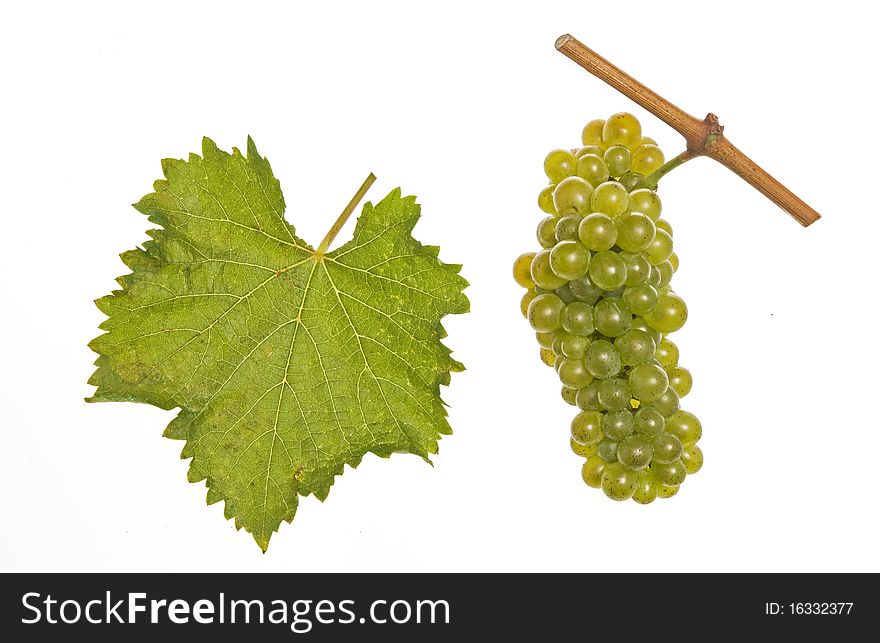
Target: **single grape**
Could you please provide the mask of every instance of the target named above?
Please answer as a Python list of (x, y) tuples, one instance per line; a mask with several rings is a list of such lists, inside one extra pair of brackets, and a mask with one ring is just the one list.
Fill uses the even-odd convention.
[(617, 337), (625, 332), (629, 329), (632, 319), (632, 315), (621, 299), (612, 297), (607, 297), (597, 302), (593, 310), (593, 318), (596, 330), (608, 337)]
[(539, 345), (543, 348), (552, 349), (552, 346), (558, 333), (556, 332), (543, 332), (539, 331), (535, 333), (536, 339)]
[(645, 250), (652, 244), (656, 231), (653, 221), (647, 216), (641, 213), (636, 212), (621, 215), (615, 222), (618, 232), (617, 245), (623, 250), (629, 252), (640, 252)]
[(592, 154), (601, 158), (604, 152), (603, 148), (597, 145), (590, 145), (579, 148), (575, 155), (579, 159), (586, 155)]
[(656, 289), (660, 287), (660, 283), (662, 279), (662, 275), (659, 269), (655, 266), (652, 266), (648, 275), (647, 283)]
[[(634, 423), (633, 414), (628, 410), (620, 410), (606, 413), (602, 426), (604, 435), (608, 439), (615, 441), (620, 441), (634, 432)], [(599, 388), (605, 382), (613, 380), (604, 380), (600, 382)]]
[(609, 179), (609, 175), (607, 167), (604, 161), (600, 156), (593, 154), (587, 154), (579, 156), (576, 170), (577, 176), (587, 181), (590, 185), (594, 187)]
[(568, 387), (564, 385), (561, 389), (561, 396), (564, 401), (572, 406), (576, 406), (576, 399), (577, 389)]
[(559, 242), (550, 250), (549, 262), (553, 273), (566, 280), (578, 279), (587, 273), (590, 259), (590, 251), (578, 241), (564, 240)]
[(597, 340), (590, 343), (585, 356), (585, 365), (588, 371), (595, 377), (599, 379), (606, 379), (618, 374), (621, 369), (621, 364), (619, 356), (611, 343), (605, 340)]
[(640, 124), (636, 117), (629, 113), (621, 112), (610, 116), (605, 122), (602, 129), (602, 140), (607, 146), (616, 145), (631, 147), (637, 146), (642, 136)]
[(615, 181), (607, 181), (598, 185), (594, 190), (591, 199), (592, 210), (595, 212), (601, 212), (613, 218), (618, 216), (626, 212), (628, 206), (629, 198), (627, 191), (621, 184)]
[(679, 357), (679, 350), (676, 344), (667, 338), (664, 338), (657, 347), (655, 355), (661, 366), (666, 369), (671, 368), (677, 365)]
[(581, 445), (572, 438), (570, 438), (570, 447), (573, 453), (582, 457), (588, 458), (596, 455), (597, 445)]
[(676, 460), (667, 463), (653, 462), (651, 465), (651, 472), (654, 476), (661, 484), (669, 486), (676, 486), (681, 484), (684, 480), (686, 476), (686, 470), (680, 460)]
[(693, 379), (689, 370), (683, 367), (677, 365), (672, 367), (668, 371), (670, 385), (680, 397), (685, 397), (691, 390), (693, 383)]
[(631, 435), (622, 441), (619, 445), (617, 451), (617, 455), (618, 461), (629, 469), (638, 470), (643, 469), (651, 463), (653, 454), (652, 444), (644, 437), (640, 435)]
[(620, 255), (624, 262), (626, 267), (627, 277), (625, 281), (625, 286), (636, 286), (646, 283), (652, 268), (645, 255), (641, 253), (621, 252)]
[(643, 145), (650, 144), (657, 145), (657, 143), (653, 138), (645, 136), (642, 136), (639, 142), (639, 145)]
[(535, 283), (531, 277), (530, 269), (535, 253), (523, 253), (515, 261), (513, 265), (513, 277), (517, 284), (525, 288), (530, 289), (534, 287)]
[(651, 407), (657, 410), (664, 418), (669, 417), (679, 410), (680, 406), (680, 397), (673, 387), (669, 386), (662, 396), (651, 403)]
[(628, 383), (624, 380), (619, 378), (610, 378), (600, 382), (598, 393), (599, 404), (605, 409), (609, 411), (620, 411), (630, 408), (630, 401), (632, 397)]
[(665, 430), (665, 420), (662, 414), (656, 409), (650, 406), (640, 406), (634, 417), (634, 431), (640, 434), (650, 437), (659, 435)]
[[(583, 359), (585, 353), (590, 341), (587, 337), (566, 332), (560, 334), (559, 348), (562, 354), (569, 359)], [(565, 325), (565, 315), (563, 315), (563, 325)]]
[(578, 240), (578, 231), (582, 218), (576, 214), (570, 214), (561, 217), (556, 220), (555, 237), (557, 241), (572, 240)]
[(643, 175), (637, 172), (629, 171), (619, 177), (619, 181), (628, 192), (636, 188), (641, 182), (644, 177)]
[(598, 252), (591, 257), (588, 273), (592, 282), (604, 290), (611, 291), (621, 287), (625, 283), (627, 274), (625, 262), (618, 253), (608, 250)]
[(688, 475), (692, 475), (696, 473), (702, 468), (703, 462), (703, 454), (701, 449), (695, 445), (691, 445), (683, 449), (681, 456), (681, 460)]
[(582, 134), (582, 142), (584, 146), (603, 146), (603, 140), (602, 136), (605, 123), (605, 119), (595, 119), (587, 123), (583, 129)]
[(588, 458), (582, 467), (582, 478), (587, 485), (593, 488), (600, 488), (602, 484), (603, 475), (608, 463), (597, 455)]
[(627, 468), (619, 462), (613, 462), (606, 467), (602, 476), (602, 489), (606, 496), (614, 500), (621, 501), (631, 498), (635, 491), (638, 485), (639, 476), (637, 472)]
[(560, 380), (564, 386), (578, 390), (588, 384), (593, 380), (593, 376), (587, 371), (583, 360), (563, 358), (559, 364), (557, 370)]
[(601, 411), (602, 408), (598, 400), (598, 391), (599, 381), (594, 381), (579, 390), (576, 396), (576, 405), (583, 411)]
[(616, 177), (620, 177), (628, 172), (631, 166), (631, 154), (629, 149), (623, 146), (612, 146), (607, 148), (603, 156), (605, 162), (611, 176)]
[(675, 271), (671, 262), (668, 260), (661, 263), (656, 266), (660, 273), (659, 289), (669, 286), (673, 275)]
[(672, 238), (673, 234), (672, 227), (670, 223), (664, 219), (656, 219), (655, 222), (655, 226), (659, 229), (663, 230), (668, 233)]
[(631, 166), (633, 171), (646, 175), (650, 174), (661, 167), (665, 161), (664, 155), (658, 146), (653, 144), (644, 144), (636, 147), (632, 152), (632, 157)]
[(567, 304), (572, 302), (577, 299), (571, 292), (570, 287), (568, 283), (561, 286), (553, 291), (558, 296)]
[(524, 317), (528, 317), (528, 307), (531, 302), (537, 295), (535, 291), (530, 289), (526, 291), (526, 292), (521, 299), (520, 305), (521, 311)]
[(535, 255), (532, 261), (530, 272), (533, 280), (537, 286), (551, 290), (560, 287), (567, 281), (553, 272), (550, 262), (550, 250), (544, 249)]
[(620, 357), (622, 364), (629, 366), (635, 366), (644, 363), (654, 355), (656, 349), (654, 341), (649, 334), (642, 330), (631, 328), (619, 336), (614, 341), (614, 346)]
[(654, 190), (642, 188), (630, 192), (629, 197), (629, 210), (632, 212), (639, 212), (647, 216), (656, 222), (660, 217), (662, 206), (661, 200)]
[(541, 220), (537, 226), (536, 235), (538, 241), (542, 248), (547, 249), (552, 248), (557, 241), (556, 236), (556, 228), (559, 218), (554, 216), (548, 216)]
[(606, 438), (600, 441), (597, 446), (597, 455), (604, 460), (609, 463), (617, 461), (617, 456), (618, 442)]
[(670, 256), (668, 260), (671, 265), (673, 272), (677, 272), (679, 265), (679, 257), (674, 251)]
[(557, 149), (550, 152), (544, 160), (544, 171), (552, 183), (558, 183), (565, 178), (574, 174), (576, 169), (577, 159), (569, 150)]
[(556, 211), (561, 215), (574, 213), (587, 215), (590, 211), (590, 207), (593, 185), (579, 176), (569, 176), (558, 183), (553, 192), (553, 201)]
[(630, 286), (624, 289), (622, 299), (629, 310), (636, 315), (643, 315), (652, 311), (656, 304), (658, 295), (657, 290), (649, 284), (645, 283), (637, 286)]
[(669, 463), (679, 459), (682, 454), (683, 445), (676, 435), (667, 432), (654, 436), (652, 444), (653, 448), (653, 458), (655, 462), (662, 463)]
[(553, 193), (555, 186), (551, 184), (552, 185), (547, 186), (541, 190), (538, 196), (538, 204), (540, 209), (544, 212), (553, 216), (558, 216), (558, 215), (553, 202)]
[(666, 334), (679, 330), (685, 324), (688, 314), (687, 306), (683, 300), (674, 293), (667, 291), (659, 294), (654, 309), (643, 316), (647, 324), (656, 330)]
[(601, 428), (602, 420), (602, 414), (597, 411), (582, 411), (572, 420), (571, 427), (571, 437), (577, 442), (584, 445), (595, 444), (601, 440), (603, 436)]
[(604, 293), (604, 291), (593, 283), (587, 275), (579, 279), (570, 281), (568, 285), (569, 290), (576, 300), (582, 301), (591, 305), (595, 304)]
[(556, 361), (556, 357), (552, 350), (547, 348), (540, 348), (540, 357), (542, 362), (548, 366), (553, 367)]
[(673, 249), (673, 243), (671, 235), (661, 228), (657, 228), (655, 234), (654, 238), (646, 250), (646, 254), (649, 261), (652, 265), (657, 265), (667, 260), (672, 253)]
[(562, 300), (554, 294), (543, 294), (535, 297), (529, 305), (528, 312), (528, 321), (535, 330), (543, 333), (547, 333), (557, 331), (562, 328), (562, 322), (563, 312), (566, 306)]
[(637, 488), (632, 497), (634, 501), (640, 504), (649, 504), (655, 500), (658, 494), (658, 489), (656, 481), (648, 470), (643, 470), (639, 472)]
[(595, 251), (605, 251), (613, 247), (617, 239), (617, 229), (612, 219), (605, 214), (596, 212), (588, 215), (580, 222), (578, 230), (578, 236), (581, 242), (589, 249)]
[(677, 494), (679, 489), (679, 485), (666, 485), (658, 483), (658, 490), (657, 495), (661, 498), (668, 498), (672, 497)]
[(663, 394), (669, 384), (668, 376), (662, 368), (654, 364), (646, 363), (634, 367), (629, 374), (629, 381), (633, 396), (641, 402), (650, 402), (655, 400)]
[(666, 420), (666, 430), (679, 438), (684, 446), (690, 446), (696, 444), (702, 435), (702, 427), (700, 421), (691, 413), (680, 409)]
[(594, 314), (592, 306), (585, 302), (575, 301), (566, 306), (562, 316), (562, 324), (564, 329), (570, 333), (585, 336), (589, 335), (594, 331), (593, 322)]
[(635, 316), (631, 323), (631, 328), (641, 330), (649, 334), (654, 341), (656, 346), (663, 338), (663, 334), (660, 332), (650, 327), (646, 322), (642, 316)]

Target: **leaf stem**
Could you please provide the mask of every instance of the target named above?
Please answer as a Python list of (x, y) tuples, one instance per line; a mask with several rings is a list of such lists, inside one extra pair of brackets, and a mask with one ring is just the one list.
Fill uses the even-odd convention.
[(325, 253), (352, 213), (376, 179), (374, 174), (370, 173), (329, 230), (315, 252), (315, 257), (322, 257)]
[(679, 108), (618, 68), (569, 34), (565, 34), (557, 39), (555, 46), (562, 53), (592, 74), (629, 98), (679, 132), (687, 142), (686, 158), (666, 170), (667, 172), (690, 158), (704, 155), (714, 159), (738, 175), (806, 227), (820, 218), (818, 213), (733, 145), (723, 134), (723, 128), (714, 114), (710, 114), (702, 121)]

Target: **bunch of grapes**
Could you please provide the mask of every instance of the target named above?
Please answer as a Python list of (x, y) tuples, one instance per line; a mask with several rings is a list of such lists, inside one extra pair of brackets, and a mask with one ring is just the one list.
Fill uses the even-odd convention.
[(513, 264), (514, 279), (527, 290), (521, 301), (521, 311), (536, 332), (542, 361), (555, 368), (562, 385), (562, 399), (580, 409), (571, 424), (571, 449), (586, 459), (581, 472), (586, 485), (602, 489), (609, 498), (647, 503), (675, 495), (687, 475), (699, 471), (704, 458), (697, 444), (703, 430), (697, 417), (680, 408), (680, 399), (691, 391), (692, 375), (678, 363), (679, 350), (667, 336), (683, 327), (688, 315), (686, 304), (669, 286), (679, 262), (673, 250), (672, 227), (661, 216), (661, 201), (654, 190), (639, 187), (645, 177), (662, 166), (665, 158), (654, 140), (642, 136), (639, 121), (629, 113), (618, 113), (605, 120), (593, 120), (584, 127), (581, 148), (573, 150), (556, 149), (547, 155), (543, 167), (551, 183), (539, 193), (538, 205), (547, 215), (536, 227), (541, 251), (520, 255)]

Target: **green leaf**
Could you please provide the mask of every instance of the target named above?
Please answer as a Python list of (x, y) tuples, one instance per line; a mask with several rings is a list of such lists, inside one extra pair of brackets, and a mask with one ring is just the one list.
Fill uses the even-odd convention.
[(365, 204), (351, 241), (324, 256), (299, 238), (283, 215), (285, 207), (279, 183), (249, 138), (247, 154), (224, 152), (204, 138), (202, 156), (163, 161), (164, 178), (134, 207), (160, 228), (148, 231), (151, 240), (121, 256), (132, 272), (118, 279), (122, 289), (95, 302), (108, 317), (100, 326), (105, 332), (89, 345), (99, 356), (90, 383), (98, 388), (88, 401), (132, 401), (180, 411), (164, 432), (167, 437), (187, 441), (181, 456), (190, 459), (189, 480), (207, 480), (209, 504), (224, 500), (226, 516), (251, 533), (264, 552), (282, 520), (292, 521), (301, 494), (324, 499), (346, 463), (355, 468), (368, 451), (383, 457), (400, 451), (425, 457), (436, 452), (439, 435), (451, 433), (438, 386), (449, 383), (450, 372), (464, 369), (440, 340), (446, 335), (439, 320), (446, 314), (469, 311), (459, 266), (439, 262), (437, 247), (423, 246), (410, 235), (421, 211), (414, 199), (394, 190), (377, 205)]

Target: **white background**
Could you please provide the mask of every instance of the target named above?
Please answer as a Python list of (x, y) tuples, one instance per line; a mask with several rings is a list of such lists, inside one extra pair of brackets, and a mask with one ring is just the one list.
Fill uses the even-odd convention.
[[(8, 3), (0, 14), (0, 143), (0, 264), (2, 363), (0, 370), (0, 570), (346, 570), (797, 571), (880, 570), (877, 463), (880, 445), (877, 307), (878, 237), (876, 94), (876, 18), (865, 3), (581, 2), (566, 3), (368, 3), (146, 2)], [(144, 241), (148, 222), (128, 205), (150, 191), (164, 157), (185, 157), (208, 134), (224, 149), (243, 145), (249, 133), (274, 166), (299, 235), (315, 244), (370, 170), (380, 178), (369, 194), (374, 201), (398, 185), (424, 204), (417, 238), (442, 247), (441, 259), (463, 263), (473, 313), (447, 319), (448, 343), (468, 368), (444, 393), (455, 434), (443, 440), (433, 469), (414, 456), (372, 457), (340, 478), (325, 503), (303, 498), (293, 525), (283, 525), (266, 554), (222, 517), (222, 505), (205, 506), (205, 485), (188, 483), (180, 443), (160, 437), (174, 413), (134, 404), (85, 405), (94, 356), (87, 347), (103, 317), (93, 304), (126, 270), (116, 255)], [(513, 257), (533, 248), (543, 157), (551, 148), (576, 146), (585, 121), (630, 109), (671, 156), (684, 147), (677, 134), (553, 50), (554, 38), (568, 31), (693, 114), (718, 113), (731, 139), (825, 216), (806, 230), (712, 160), (696, 159), (663, 181), (664, 216), (672, 222), (681, 266), (672, 285), (690, 303), (690, 321), (675, 337), (696, 384), (684, 405), (703, 419), (706, 465), (673, 499), (646, 506), (613, 503), (580, 481), (580, 459), (568, 451), (568, 424), (575, 411), (561, 401), (555, 375), (539, 362), (533, 335), (517, 309), (521, 293), (509, 275)]]

